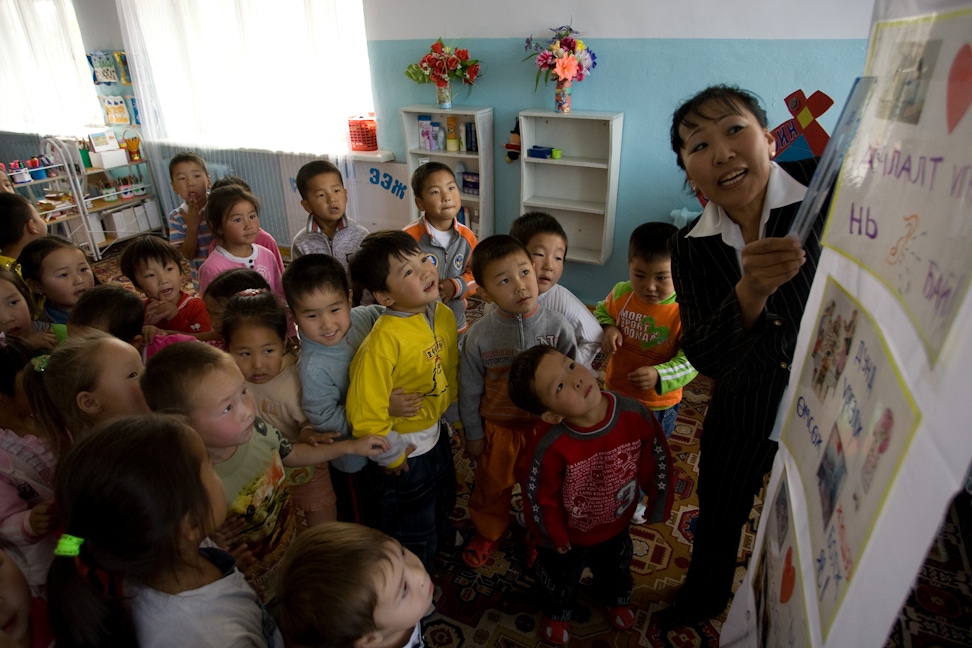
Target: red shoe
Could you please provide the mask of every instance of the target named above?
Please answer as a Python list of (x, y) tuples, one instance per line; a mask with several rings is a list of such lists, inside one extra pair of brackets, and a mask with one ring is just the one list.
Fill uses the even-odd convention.
[(569, 641), (570, 637), (569, 628), (570, 624), (566, 621), (557, 621), (550, 619), (542, 615), (541, 622), (541, 630), (542, 638), (548, 643), (559, 646), (566, 645)]
[(629, 606), (621, 606), (608, 609), (607, 620), (612, 627), (618, 630), (626, 630), (631, 628), (634, 624), (635, 620), (635, 616)]

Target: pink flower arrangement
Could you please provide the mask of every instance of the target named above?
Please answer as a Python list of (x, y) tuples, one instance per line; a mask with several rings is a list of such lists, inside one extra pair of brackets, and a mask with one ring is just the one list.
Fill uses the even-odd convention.
[(468, 85), (473, 85), (480, 72), (480, 64), (478, 60), (471, 59), (467, 49), (446, 46), (440, 38), (431, 45), (430, 52), (424, 56), (418, 63), (413, 63), (407, 66), (405, 73), (407, 77), (420, 84), (433, 83), (438, 87), (445, 87), (452, 80), (461, 81)]
[(558, 81), (583, 81), (597, 65), (595, 53), (580, 39), (574, 36), (580, 34), (569, 25), (565, 25), (558, 28), (551, 28), (554, 36), (545, 42), (534, 42), (532, 35), (526, 39), (525, 50), (533, 52), (523, 60), (534, 58), (538, 69), (536, 80), (537, 87), (542, 73), (546, 84), (552, 75)]

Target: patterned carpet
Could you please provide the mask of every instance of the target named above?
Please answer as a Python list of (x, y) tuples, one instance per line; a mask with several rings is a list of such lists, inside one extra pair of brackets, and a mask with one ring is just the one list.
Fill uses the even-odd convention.
[[(663, 638), (650, 617), (668, 605), (674, 597), (688, 567), (697, 508), (696, 484), (701, 428), (709, 400), (711, 381), (701, 376), (686, 387), (677, 425), (670, 444), (677, 473), (676, 502), (670, 520), (653, 526), (632, 526), (635, 626), (623, 633), (610, 628), (601, 609), (584, 588), (572, 623), (571, 648), (647, 647), (717, 648), (722, 620), (677, 630)], [(483, 569), (471, 571), (460, 559), (461, 548), (440, 551), (431, 574), (436, 585), (437, 611), (424, 625), (427, 643), (434, 648), (484, 647), (529, 648), (546, 645), (539, 637), (539, 606), (532, 590), (535, 581), (523, 557), (524, 530), (514, 522), (511, 531)], [(954, 501), (901, 612), (890, 629), (886, 648), (955, 648), (972, 646), (972, 502), (964, 490)], [(468, 460), (456, 454), (456, 466), (460, 484), (454, 522), (468, 538), (474, 533), (466, 508), (474, 473)], [(736, 577), (740, 583), (751, 552), (762, 501), (757, 498), (740, 544)], [(118, 246), (93, 267), (100, 280), (132, 285), (120, 275), (117, 258), (122, 246)], [(473, 297), (468, 308), (470, 323), (482, 315), (483, 302)], [(185, 290), (192, 290), (187, 271)], [(518, 510), (521, 501), (517, 495), (513, 507)]]

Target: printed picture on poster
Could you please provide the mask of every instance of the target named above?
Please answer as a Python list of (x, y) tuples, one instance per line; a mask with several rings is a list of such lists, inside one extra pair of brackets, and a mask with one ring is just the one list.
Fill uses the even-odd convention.
[(935, 364), (972, 278), (972, 217), (972, 149), (967, 145), (972, 138), (972, 96), (968, 90), (972, 64), (972, 47), (967, 36), (972, 32), (972, 10), (932, 18), (877, 23), (867, 59), (865, 75), (878, 78), (843, 164), (824, 237), (824, 244), (862, 265), (886, 285), (900, 303), (923, 341), (930, 363)]
[(821, 623), (825, 637), (850, 583), (885, 498), (921, 417), (875, 320), (834, 278), (828, 275), (816, 320), (816, 336), (810, 340), (803, 368), (795, 386), (794, 402), (780, 438), (792, 455), (807, 498), (806, 507), (809, 525), (810, 551), (815, 563), (815, 587)]
[(791, 520), (793, 509), (787, 484), (787, 476), (785, 472), (779, 482), (775, 496), (767, 500), (765, 511), (767, 528), (764, 545), (752, 578), (752, 584), (757, 614), (757, 647), (762, 648), (785, 646), (792, 648), (803, 648), (811, 645), (807, 630), (804, 588), (801, 581), (794, 525)]

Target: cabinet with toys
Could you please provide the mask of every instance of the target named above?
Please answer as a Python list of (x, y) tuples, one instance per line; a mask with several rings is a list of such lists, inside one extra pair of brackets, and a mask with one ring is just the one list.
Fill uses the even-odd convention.
[(81, 143), (72, 139), (48, 138), (43, 140), (41, 155), (24, 163), (14, 161), (7, 167), (15, 188), (33, 202), (49, 227), (49, 231), (70, 238), (83, 247), (96, 261), (114, 243), (144, 232), (162, 231), (162, 219), (152, 186), (149, 162), (141, 157), (137, 138), (129, 138), (124, 149), (118, 146), (113, 134), (97, 133)]

